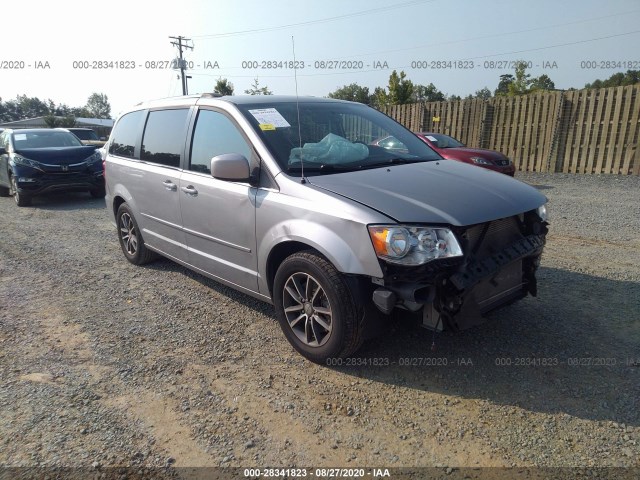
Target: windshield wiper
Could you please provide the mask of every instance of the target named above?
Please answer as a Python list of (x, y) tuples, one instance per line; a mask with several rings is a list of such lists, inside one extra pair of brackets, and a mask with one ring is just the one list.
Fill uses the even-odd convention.
[(288, 166), (287, 171), (298, 171), (302, 170), (312, 172), (320, 172), (324, 173), (338, 171), (343, 171), (356, 169), (360, 166), (337, 165), (331, 164), (318, 164), (314, 165), (306, 165), (302, 166), (298, 165), (292, 165)]
[(371, 163), (362, 164), (357, 167), (365, 169), (370, 168), (382, 167), (390, 165), (398, 165), (403, 164), (418, 163), (422, 162), (429, 161), (429, 159), (409, 159), (405, 158), (395, 157)]

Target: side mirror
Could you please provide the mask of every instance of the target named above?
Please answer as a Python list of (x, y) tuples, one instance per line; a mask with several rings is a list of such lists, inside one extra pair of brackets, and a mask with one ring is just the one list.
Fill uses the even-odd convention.
[(250, 177), (250, 169), (248, 160), (243, 155), (235, 153), (217, 155), (211, 159), (211, 174), (215, 179), (234, 181), (249, 181)]

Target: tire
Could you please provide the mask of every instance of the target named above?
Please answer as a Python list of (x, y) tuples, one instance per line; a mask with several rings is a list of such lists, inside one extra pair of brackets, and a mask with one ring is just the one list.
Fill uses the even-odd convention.
[(15, 202), (18, 207), (23, 207), (31, 205), (31, 197), (27, 195), (21, 194), (18, 192), (17, 183), (14, 176), (12, 174), (11, 179), (11, 184), (12, 188), (11, 190), (14, 197)]
[(151, 261), (156, 257), (156, 253), (146, 248), (137, 223), (130, 209), (126, 203), (123, 203), (118, 209), (116, 216), (116, 222), (119, 242), (124, 255), (130, 263), (137, 265), (142, 265)]
[(279, 323), (287, 339), (300, 354), (314, 363), (327, 364), (333, 359), (345, 357), (355, 352), (361, 346), (363, 335), (362, 315), (344, 278), (328, 261), (314, 252), (306, 251), (293, 254), (286, 258), (278, 268), (274, 281), (273, 299)]
[(99, 188), (90, 190), (89, 192), (90, 194), (93, 198), (104, 198), (106, 194), (106, 190), (104, 186)]

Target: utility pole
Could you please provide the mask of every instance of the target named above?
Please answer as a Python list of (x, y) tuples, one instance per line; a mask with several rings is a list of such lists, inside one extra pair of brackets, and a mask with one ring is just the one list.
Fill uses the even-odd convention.
[(193, 46), (189, 46), (185, 43), (192, 40), (181, 36), (176, 37), (168, 37), (171, 39), (176, 41), (171, 41), (171, 44), (178, 47), (179, 53), (179, 59), (181, 75), (182, 91), (183, 95), (187, 95), (188, 91), (187, 78), (189, 77), (185, 77), (185, 63), (183, 59), (183, 49), (189, 49), (193, 50)]

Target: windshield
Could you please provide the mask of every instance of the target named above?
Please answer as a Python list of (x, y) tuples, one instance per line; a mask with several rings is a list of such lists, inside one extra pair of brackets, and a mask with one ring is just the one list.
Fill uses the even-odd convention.
[[(273, 102), (275, 104), (237, 105), (261, 137), (284, 172), (299, 173), (303, 166), (305, 174), (313, 175), (386, 166), (393, 164), (441, 160), (440, 156), (426, 144), (402, 126), (378, 111), (361, 104), (334, 102), (301, 102), (299, 104), (299, 118), (296, 102)], [(379, 139), (394, 137), (393, 145), (380, 144)]]
[(47, 148), (52, 147), (68, 147), (83, 146), (79, 139), (69, 132), (51, 130), (49, 131), (48, 130), (33, 132), (13, 132), (13, 141), (15, 149)]

